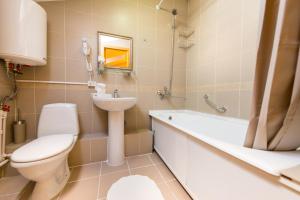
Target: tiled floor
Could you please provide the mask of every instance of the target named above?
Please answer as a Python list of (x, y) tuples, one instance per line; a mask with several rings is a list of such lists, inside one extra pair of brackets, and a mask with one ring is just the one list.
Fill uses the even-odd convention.
[(133, 175), (137, 174), (147, 176), (156, 182), (166, 200), (191, 200), (191, 199), (182, 187), (177, 181), (174, 176), (164, 164), (156, 153), (146, 155), (130, 157), (126, 158), (126, 162), (123, 166), (115, 167), (107, 166), (106, 162), (101, 162), (75, 167), (71, 169), (71, 175), (69, 182), (61, 193), (57, 198), (57, 200), (105, 200), (107, 192), (111, 185), (119, 179), (125, 176)]

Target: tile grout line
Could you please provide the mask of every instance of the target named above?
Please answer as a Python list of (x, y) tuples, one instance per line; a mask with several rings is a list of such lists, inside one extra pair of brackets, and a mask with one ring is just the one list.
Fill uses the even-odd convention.
[(97, 195), (96, 199), (101, 198), (99, 197), (100, 191), (100, 186), (101, 188), (100, 181), (102, 170), (102, 168), (103, 162), (100, 162), (100, 167), (98, 180)]
[(131, 170), (127, 159), (124, 161), (126, 161), (127, 167), (130, 175), (132, 175), (132, 171)]
[(92, 179), (98, 178), (100, 176), (93, 176), (89, 177), (83, 178), (76, 180), (67, 182), (70, 183), (74, 183), (78, 182), (85, 181)]
[[(154, 167), (158, 170), (158, 173), (159, 173), (163, 180), (163, 182), (166, 186), (168, 189), (168, 190), (170, 193), (175, 199), (176, 200), (178, 200), (175, 194), (171, 189), (169, 186), (169, 183), (173, 182), (171, 181), (167, 181), (163, 176), (159, 169), (158, 169), (157, 164), (156, 165), (150, 156), (150, 160), (154, 163)], [(173, 179), (176, 180), (176, 179), (177, 178)]]
[(102, 161), (99, 162), (98, 160), (97, 162), (93, 162), (80, 165), (75, 165), (70, 167), (70, 169), (77, 168), (78, 167), (82, 167), (90, 165), (99, 164), (97, 163), (101, 164)]

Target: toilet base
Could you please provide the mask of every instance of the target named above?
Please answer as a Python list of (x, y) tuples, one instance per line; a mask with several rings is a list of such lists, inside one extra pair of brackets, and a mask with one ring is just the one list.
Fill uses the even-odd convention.
[(37, 181), (31, 196), (31, 200), (51, 199), (59, 194), (59, 193), (64, 187), (67, 183), (68, 180), (70, 176), (70, 171), (68, 166), (67, 159), (64, 159), (60, 165), (56, 168), (55, 173), (51, 174), (51, 177), (49, 177), (43, 180)]

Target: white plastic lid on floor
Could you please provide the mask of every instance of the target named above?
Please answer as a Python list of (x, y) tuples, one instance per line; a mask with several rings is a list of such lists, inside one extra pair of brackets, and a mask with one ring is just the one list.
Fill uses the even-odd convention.
[(120, 179), (112, 185), (108, 192), (107, 196), (107, 200), (164, 200), (164, 199), (158, 187), (154, 181), (147, 177), (146, 176), (134, 175), (135, 176), (130, 176), (124, 177)]

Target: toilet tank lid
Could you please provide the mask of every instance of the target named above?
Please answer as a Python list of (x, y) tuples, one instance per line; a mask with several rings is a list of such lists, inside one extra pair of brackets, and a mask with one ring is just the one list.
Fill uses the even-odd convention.
[(22, 163), (38, 161), (46, 159), (52, 157), (61, 153), (71, 147), (74, 141), (74, 135), (70, 134), (62, 134), (58, 135), (54, 135), (44, 136), (36, 139), (21, 147), (12, 153), (11, 159), (13, 162), (17, 162)]
[(76, 104), (66, 103), (52, 103), (54, 104), (49, 104), (42, 106), (46, 108), (51, 108), (56, 107), (56, 108), (60, 107), (71, 108), (76, 108)]

